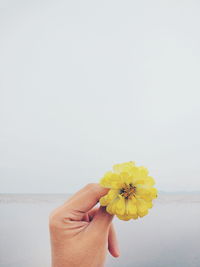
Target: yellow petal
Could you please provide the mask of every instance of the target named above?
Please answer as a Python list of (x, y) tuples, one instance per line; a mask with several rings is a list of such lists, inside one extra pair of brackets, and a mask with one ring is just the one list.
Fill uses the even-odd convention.
[(146, 201), (146, 204), (149, 209), (153, 207), (153, 205), (151, 201)]
[(142, 166), (140, 167), (139, 168), (140, 177), (143, 178), (147, 177), (148, 173), (148, 169)]
[(137, 215), (133, 215), (132, 218), (134, 219), (138, 219), (138, 215), (136, 214)]
[(143, 199), (147, 201), (151, 201), (153, 199), (157, 197), (157, 190), (154, 188), (148, 185), (137, 185), (136, 190), (136, 196)]
[(110, 214), (115, 214), (115, 201), (117, 200), (114, 200), (108, 204), (106, 208), (106, 211)]
[(142, 185), (138, 185), (136, 188), (136, 194), (139, 195), (143, 195), (150, 194), (149, 190), (143, 186)]
[(137, 186), (136, 191), (136, 196), (137, 198), (141, 198), (147, 201), (151, 201), (152, 200), (151, 193), (149, 190), (150, 189), (148, 189), (143, 186)]
[(123, 198), (120, 194), (119, 197), (119, 198), (116, 204), (116, 206), (115, 210), (116, 214), (120, 215), (124, 215), (125, 213), (125, 201), (124, 196)]
[(148, 209), (142, 212), (138, 212), (138, 215), (141, 217), (143, 217), (147, 215), (148, 213)]
[(133, 218), (131, 217), (133, 216), (121, 215), (117, 215), (117, 217), (121, 220), (127, 221)]
[(106, 193), (108, 194), (100, 198), (99, 203), (100, 201), (101, 206), (105, 206), (109, 204), (114, 198), (116, 198), (119, 192), (119, 190), (115, 189), (110, 189), (108, 193)]
[(135, 204), (132, 199), (128, 199), (126, 202), (126, 215), (137, 215), (137, 208)]
[(136, 197), (138, 197), (147, 200), (145, 201), (150, 201), (152, 200), (150, 188), (144, 187), (146, 186), (138, 185), (136, 188)]
[(149, 189), (152, 199), (157, 198), (157, 189), (156, 188), (153, 188)]
[(153, 177), (149, 176), (147, 176), (147, 183), (152, 186), (155, 184), (155, 179), (154, 181)]
[(110, 188), (116, 188), (114, 189), (120, 188), (122, 183), (121, 180), (120, 176), (118, 174), (111, 172), (107, 172), (104, 176), (100, 181), (100, 183), (103, 187)]
[(117, 215), (118, 218), (122, 220), (127, 221), (131, 219), (136, 219), (134, 220), (138, 219), (138, 215), (137, 214), (135, 215)]
[(142, 199), (146, 201), (147, 202), (148, 202), (152, 201), (152, 197), (149, 195), (138, 195), (140, 196), (136, 195), (139, 199)]
[(135, 163), (132, 161), (124, 163), (120, 164), (117, 164), (113, 166), (113, 169), (115, 173), (128, 172), (135, 166)]
[(135, 196), (132, 196), (131, 199), (134, 205), (135, 203), (136, 205), (136, 201), (137, 201)]
[(125, 203), (124, 198), (120, 195), (118, 194), (117, 198), (116, 198), (108, 204), (107, 208), (106, 209), (107, 212), (111, 214), (116, 214), (123, 215), (125, 212)]
[(136, 204), (137, 208), (137, 212), (140, 217), (142, 217), (148, 214), (148, 208), (144, 200), (140, 199), (138, 199)]
[(135, 179), (137, 179), (138, 178), (140, 174), (139, 169), (139, 168), (135, 166), (133, 167), (129, 170), (130, 177), (131, 176)]
[(154, 179), (152, 177), (148, 176), (144, 177), (139, 177), (139, 176), (134, 179), (134, 184), (137, 185), (142, 185), (153, 186), (155, 183)]

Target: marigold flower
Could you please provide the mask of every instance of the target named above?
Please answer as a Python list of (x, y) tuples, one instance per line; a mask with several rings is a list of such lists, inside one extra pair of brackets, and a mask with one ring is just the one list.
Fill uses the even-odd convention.
[(106, 188), (110, 188), (109, 192), (104, 196), (100, 200), (101, 206), (106, 206), (106, 210), (108, 213), (117, 215), (118, 218), (126, 221), (132, 219), (137, 219), (138, 217), (142, 217), (148, 214), (148, 209), (153, 207), (152, 200), (157, 197), (157, 190), (153, 186), (155, 183), (153, 178), (148, 175), (148, 171), (144, 166), (137, 167), (134, 162), (130, 161), (125, 163), (113, 165), (113, 171), (108, 171), (100, 181), (100, 185)]

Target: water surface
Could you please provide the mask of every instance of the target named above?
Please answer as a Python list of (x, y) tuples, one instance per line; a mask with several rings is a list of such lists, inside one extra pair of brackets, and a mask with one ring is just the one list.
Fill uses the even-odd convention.
[[(106, 266), (111, 267), (167, 267), (171, 266), (176, 267), (200, 267), (200, 193), (193, 194), (160, 194), (159, 199), (155, 200), (155, 205), (148, 215), (142, 219), (134, 221), (125, 222), (115, 219), (114, 223), (117, 230), (121, 251), (121, 257), (117, 259), (108, 256)], [(48, 216), (51, 210), (64, 202), (69, 195), (0, 195), (0, 267), (50, 267), (50, 251), (48, 227)]]

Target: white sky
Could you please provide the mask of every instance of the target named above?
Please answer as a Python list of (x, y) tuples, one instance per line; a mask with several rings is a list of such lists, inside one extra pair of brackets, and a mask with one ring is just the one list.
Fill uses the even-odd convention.
[(4, 1), (0, 10), (0, 179), (0, 192), (24, 193), (73, 192), (89, 182), (98, 182), (100, 177), (116, 163), (135, 160), (137, 164), (147, 166), (152, 176), (156, 179), (158, 189), (167, 191), (188, 190), (200, 190), (200, 75), (200, 36), (199, 32), (200, 20), (200, 1), (181, 1), (131, 1), (87, 1), (41, 1)]

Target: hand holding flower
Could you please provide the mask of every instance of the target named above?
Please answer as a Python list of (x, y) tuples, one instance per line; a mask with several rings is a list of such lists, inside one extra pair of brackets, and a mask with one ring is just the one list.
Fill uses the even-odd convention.
[(93, 208), (97, 203), (101, 197), (105, 195), (108, 191), (108, 189), (104, 188), (97, 184), (89, 184), (74, 195), (63, 205), (52, 212), (50, 216), (50, 230), (52, 254), (52, 267), (89, 267), (87, 266), (96, 267), (100, 267), (104, 265), (105, 258), (108, 249), (112, 256), (117, 257), (119, 256), (119, 251), (116, 236), (112, 222), (113, 215), (106, 212), (104, 207), (97, 208)]

